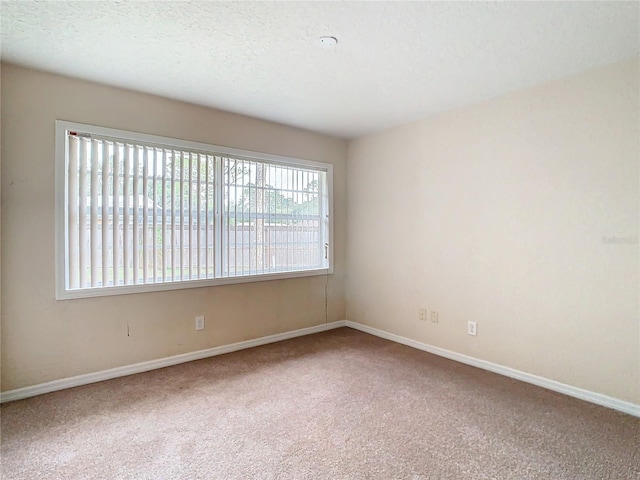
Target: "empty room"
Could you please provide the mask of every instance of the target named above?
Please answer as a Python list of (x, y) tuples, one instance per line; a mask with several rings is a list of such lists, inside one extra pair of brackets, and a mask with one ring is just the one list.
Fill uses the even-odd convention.
[(0, 476), (4, 479), (463, 479), (636, 480), (640, 478), (640, 2), (406, 2), (0, 1), (1, 193), (0, 266)]

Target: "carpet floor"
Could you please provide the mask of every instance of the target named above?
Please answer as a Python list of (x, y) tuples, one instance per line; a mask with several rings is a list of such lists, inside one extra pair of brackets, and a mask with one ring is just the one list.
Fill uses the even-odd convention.
[(1, 411), (1, 465), (4, 479), (477, 479), (640, 479), (640, 419), (397, 344), (347, 328), (343, 328), (185, 364), (48, 394), (3, 405)]

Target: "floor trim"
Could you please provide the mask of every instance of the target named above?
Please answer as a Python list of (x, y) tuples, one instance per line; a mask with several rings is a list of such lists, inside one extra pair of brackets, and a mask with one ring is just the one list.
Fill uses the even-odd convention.
[(12, 390), (0, 393), (0, 404), (65, 389), (112, 379), (197, 360), (293, 338), (343, 327), (348, 327), (443, 357), (525, 382), (638, 417), (640, 417), (640, 405), (562, 383), (483, 360), (431, 345), (352, 321), (342, 320), (236, 343), (115, 368), (76, 376)]
[(139, 373), (223, 354), (311, 334), (325, 331), (346, 326), (346, 321), (342, 320), (287, 332), (262, 337), (255, 339), (193, 352), (158, 359), (121, 367), (71, 377), (7, 391), (0, 394), (0, 403), (9, 402), (64, 389), (75, 387)]
[(367, 333), (440, 356), (446, 358), (522, 381), (573, 397), (635, 416), (640, 418), (640, 405), (625, 401), (542, 377), (517, 370), (497, 364), (427, 344), (352, 321), (346, 321), (346, 326)]

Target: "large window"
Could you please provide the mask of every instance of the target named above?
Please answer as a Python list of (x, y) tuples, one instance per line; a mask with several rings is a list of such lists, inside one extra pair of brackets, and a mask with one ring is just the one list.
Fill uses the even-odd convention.
[(191, 287), (331, 273), (332, 264), (331, 237), (331, 196), (332, 168), (330, 164), (282, 157), (61, 121), (56, 121), (57, 187), (57, 299)]

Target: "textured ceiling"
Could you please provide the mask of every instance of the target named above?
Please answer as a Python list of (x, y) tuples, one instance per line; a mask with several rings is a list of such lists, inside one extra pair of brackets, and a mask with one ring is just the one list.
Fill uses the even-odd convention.
[[(361, 135), (634, 56), (640, 55), (640, 2), (297, 2), (103, 2), (1, 1), (1, 57), (5, 61), (236, 112), (346, 138)], [(335, 35), (340, 43), (333, 49), (318, 48), (315, 40), (322, 35)]]

